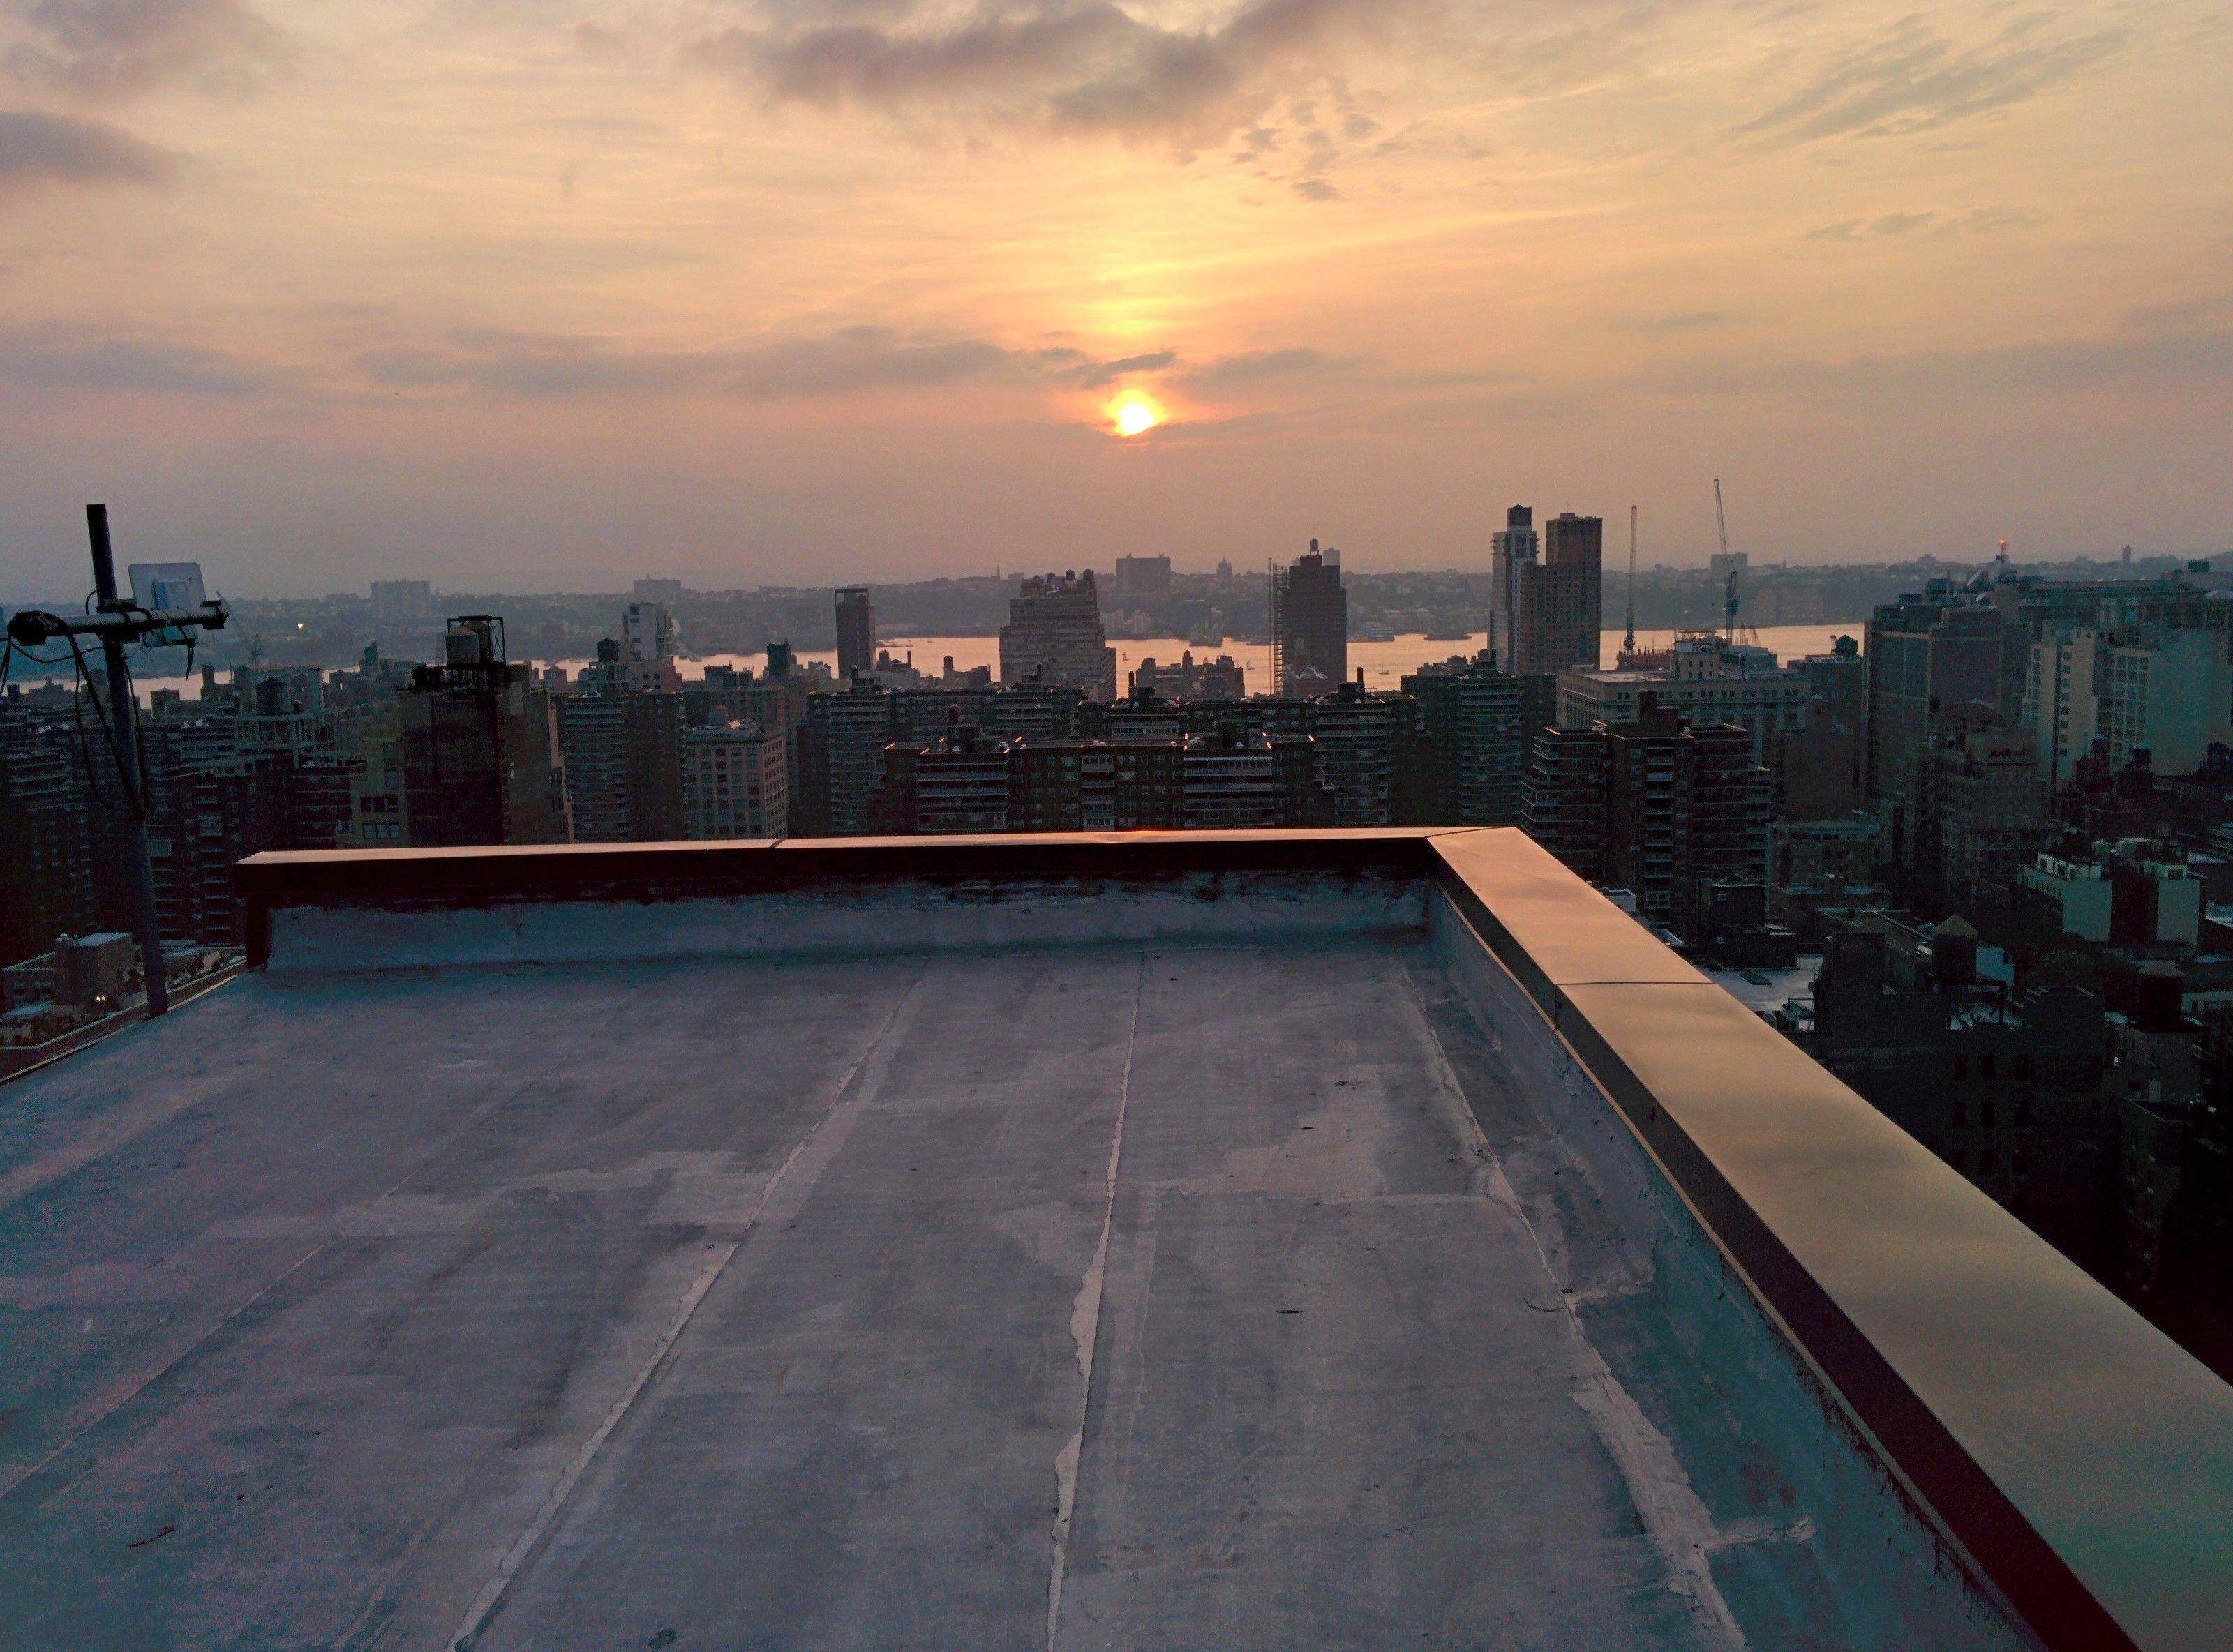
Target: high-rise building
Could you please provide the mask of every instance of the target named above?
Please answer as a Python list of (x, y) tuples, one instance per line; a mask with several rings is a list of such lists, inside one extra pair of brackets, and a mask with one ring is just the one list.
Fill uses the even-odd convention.
[(2108, 629), (2038, 628), (2024, 706), (2024, 720), (2037, 743), (2042, 764), (2057, 786), (2070, 784), (2079, 763), (2103, 741), (2112, 766), (2122, 768), (2144, 747), (2155, 774), (2191, 775), (2202, 766), (2212, 745), (2233, 745), (2233, 641), (2225, 632), (2141, 626)]
[(563, 842), (567, 838), (564, 782), (548, 691), (532, 685), (530, 666), (505, 659), (502, 621), (495, 616), (469, 615), (452, 620), (444, 641), (444, 663), (416, 668), (397, 699), (406, 809), (413, 847)]
[(557, 702), (559, 738), (565, 761), (565, 784), (574, 841), (584, 842), (660, 842), (686, 837), (680, 696), (663, 691), (607, 690), (565, 694)]
[(1564, 513), (1545, 524), (1540, 560), (1532, 508), (1516, 504), (1508, 510), (1507, 527), (1493, 537), (1491, 644), (1501, 669), (1524, 675), (1554, 673), (1569, 668), (1596, 669), (1600, 659), (1602, 590), (1602, 518)]
[(1100, 614), (1093, 570), (1027, 577), (1018, 596), (1011, 600), (1009, 623), (999, 631), (1000, 674), (1003, 684), (1033, 683), (1077, 687), (1094, 701), (1113, 701), (1116, 693), (1116, 651), (1108, 645)]
[(870, 669), (875, 660), (877, 641), (873, 608), (869, 587), (854, 586), (837, 589), (835, 595), (837, 673), (840, 682), (851, 680), (855, 676)]
[(1494, 668), (1485, 650), (1482, 656), (1429, 666), (1401, 680), (1402, 691), (1419, 702), (1430, 777), (1429, 823), (1513, 827), (1520, 821), (1520, 785), (1537, 730), (1554, 720), (1556, 682), (1550, 675), (1518, 676)]
[(1505, 671), (1514, 671), (1519, 651), (1517, 629), (1520, 569), (1536, 565), (1540, 546), (1531, 506), (1515, 504), (1507, 508), (1507, 526), (1492, 535), (1492, 591), (1488, 643), (1496, 665)]
[[(36, 713), (16, 686), (0, 700), (0, 967), (48, 951), (61, 933), (81, 933), (102, 927), (102, 889), (95, 873), (100, 854), (94, 811), (100, 807), (85, 780), (85, 754), (62, 718)], [(112, 784), (110, 801), (120, 802)]]
[(771, 839), (786, 836), (788, 827), (786, 745), (780, 732), (766, 731), (758, 723), (723, 718), (689, 729), (681, 736), (683, 810), (686, 834), (694, 839)]
[(1409, 696), (1367, 693), (1361, 681), (1344, 684), (1338, 691), (1312, 701), (1305, 725), (1318, 749), (1321, 775), (1333, 798), (1333, 825), (1348, 827), (1426, 823), (1431, 812), (1433, 784), (1428, 767), (1418, 702)]
[(1766, 871), (1768, 797), (1766, 773), (1753, 761), (1749, 735), (1730, 725), (1691, 727), (1646, 694), (1633, 721), (1588, 729), (1548, 728), (1540, 731), (1523, 791), (1523, 828), (1579, 875), (1633, 891), (1640, 916), (1695, 940), (1699, 932), (1703, 887), (1710, 881), (1760, 881)]
[(876, 829), (871, 804), (884, 774), (884, 749), (895, 740), (894, 691), (864, 680), (854, 681), (845, 692), (810, 695), (805, 705), (805, 717), (798, 730), (798, 790), (793, 803), (792, 832), (802, 836), (863, 836)]
[(1897, 797), (1911, 790), (1915, 768), (1932, 742), (1933, 719), (1939, 713), (1975, 706), (2012, 711), (2000, 705), (2002, 616), (1997, 608), (1973, 604), (1953, 590), (1950, 581), (1934, 581), (1930, 590), (1878, 607), (1868, 623), (1865, 653), (1868, 687), (1866, 784), (1872, 797)]
[(1307, 697), (1335, 692), (1347, 680), (1347, 595), (1342, 584), (1338, 550), (1320, 550), (1318, 540), (1312, 539), (1309, 550), (1286, 570), (1274, 570), (1272, 587), (1273, 672), (1279, 694)]

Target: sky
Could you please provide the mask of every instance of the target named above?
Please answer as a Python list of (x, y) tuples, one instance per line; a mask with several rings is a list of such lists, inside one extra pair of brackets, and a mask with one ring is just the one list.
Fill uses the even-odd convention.
[(83, 502), (109, 503), (122, 560), (198, 557), (231, 595), (310, 595), (410, 575), (451, 590), (612, 589), (645, 573), (715, 587), (908, 579), (1101, 563), (1128, 552), (1255, 568), (1322, 537), (1362, 569), (1482, 565), (1507, 504), (1604, 515), (1612, 552), (1634, 503), (1645, 563), (1703, 561), (1722, 478), (1732, 549), (1791, 563), (2073, 555), (2233, 548), (2233, 15), (2219, 0), (1899, 7), (1679, 0), (0, 0), (0, 597), (73, 591), (84, 582)]

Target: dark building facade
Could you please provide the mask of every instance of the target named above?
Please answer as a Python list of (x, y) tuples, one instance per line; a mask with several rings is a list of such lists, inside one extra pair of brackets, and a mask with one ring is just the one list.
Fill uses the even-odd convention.
[[(0, 967), (49, 951), (57, 935), (105, 929), (121, 919), (96, 873), (104, 858), (96, 802), (85, 777), (87, 760), (65, 712), (36, 707), (16, 688), (0, 701)], [(121, 804), (112, 782), (111, 803)]]
[(1485, 657), (1424, 668), (1401, 680), (1402, 691), (1418, 703), (1429, 775), (1427, 823), (1492, 826), (1517, 826), (1521, 818), (1521, 785), (1536, 732), (1555, 720), (1556, 679), (1549, 675), (1518, 676), (1494, 669)]
[(1900, 862), (1916, 853), (1916, 795), (1925, 754), (1937, 743), (1942, 719), (1957, 712), (1973, 716), (1976, 707), (1995, 717), (2012, 717), (2016, 708), (2002, 703), (2006, 680), (2002, 615), (1995, 607), (1976, 604), (1941, 579), (1925, 591), (1878, 608), (1867, 625), (1865, 785), (1886, 823), (1886, 858)]
[(2112, 1200), (2118, 1136), (2115, 1120), (2105, 1092), (2105, 1005), (2098, 995), (2068, 987), (2017, 992), (1977, 977), (1976, 932), (1956, 917), (1929, 928), (1878, 912), (1832, 925), (1815, 991), (1813, 1031), (1800, 1041), (1809, 1053), (1909, 1133), (2080, 1265), (2104, 1272), (2113, 1258)]
[(419, 667), (397, 698), (399, 742), (412, 844), (416, 847), (563, 842), (567, 837), (563, 774), (553, 739), (550, 696), (531, 683), (529, 666), (503, 658), (501, 621), (488, 616), (468, 616), (453, 621), (445, 638), (445, 663)]
[(656, 842), (688, 836), (684, 802), (681, 697), (674, 693), (622, 690), (565, 695), (558, 701), (558, 722), (573, 841), (588, 842)]
[(1633, 890), (1640, 915), (1692, 940), (1700, 933), (1704, 886), (1709, 882), (1755, 882), (1765, 874), (1768, 797), (1766, 772), (1752, 762), (1750, 735), (1731, 724), (1692, 727), (1645, 695), (1637, 721), (1577, 729), (1541, 729), (1523, 792), (1523, 828), (1581, 876)]
[(869, 589), (856, 586), (837, 589), (835, 598), (837, 673), (840, 681), (848, 681), (873, 666), (876, 649), (876, 627)]
[(1347, 681), (1347, 595), (1342, 583), (1338, 551), (1321, 552), (1316, 539), (1289, 569), (1274, 571), (1272, 588), (1273, 667), (1275, 691), (1281, 695), (1306, 696), (1332, 692)]

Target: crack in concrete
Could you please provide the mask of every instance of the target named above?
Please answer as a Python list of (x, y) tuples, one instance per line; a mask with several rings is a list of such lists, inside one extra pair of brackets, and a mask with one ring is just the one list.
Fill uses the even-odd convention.
[(1084, 1271), (1073, 1306), (1071, 1327), (1081, 1379), (1077, 1427), (1054, 1460), (1057, 1497), (1048, 1594), (1045, 1645), (1053, 1652), (1060, 1615), (1069, 1538), (1097, 1347), (1102, 1295), (1110, 1246), (1133, 1063), (1144, 990), (1147, 954), (1141, 953), (1134, 1002), (1120, 1083), (1120, 1092), (1105, 1176), (1104, 1209), (1093, 1259)]

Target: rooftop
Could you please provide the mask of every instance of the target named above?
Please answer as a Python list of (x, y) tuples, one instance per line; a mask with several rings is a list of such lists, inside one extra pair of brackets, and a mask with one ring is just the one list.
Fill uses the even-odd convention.
[(2010, 1647), (2204, 1648), (2233, 1609), (2233, 1395), (1517, 833), (1272, 833), (263, 856), (248, 866), (258, 970), (0, 1093), (0, 1589), (27, 1643), (472, 1646)]

